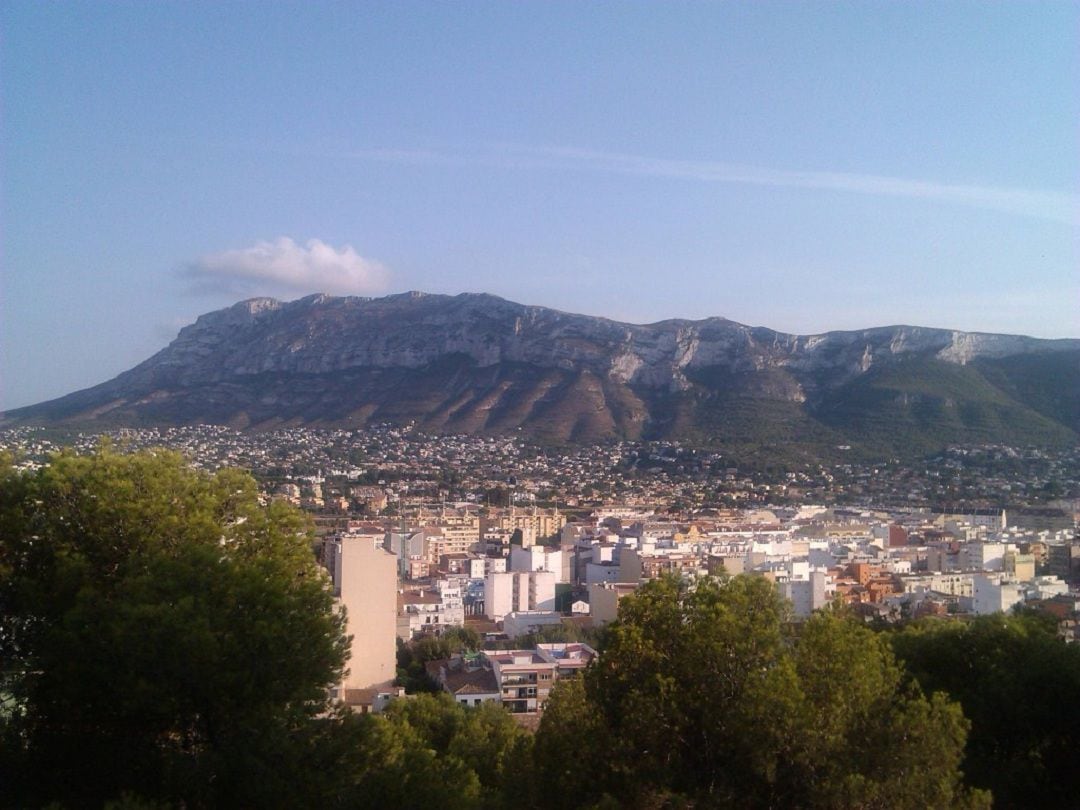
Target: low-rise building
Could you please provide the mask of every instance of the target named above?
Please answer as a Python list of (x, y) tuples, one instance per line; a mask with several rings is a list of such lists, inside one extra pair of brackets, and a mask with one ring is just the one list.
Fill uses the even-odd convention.
[(537, 644), (537, 651), (544, 659), (555, 663), (557, 679), (572, 677), (579, 675), (594, 660), (598, 657), (597, 651), (587, 644), (576, 642), (568, 643), (543, 643)]
[(428, 676), (454, 697), (455, 701), (465, 706), (475, 707), (485, 702), (501, 703), (502, 696), (492, 668), (481, 653), (467, 653), (447, 660), (431, 661), (426, 665)]
[(499, 692), (502, 705), (512, 713), (535, 713), (541, 710), (549, 695), (557, 675), (557, 663), (532, 650), (486, 651), (485, 656), (491, 664)]
[(1021, 583), (1011, 580), (1005, 579), (1004, 575), (984, 574), (975, 574), (973, 578), (973, 612), (979, 615), (984, 615), (1009, 611), (1015, 606), (1024, 602), (1024, 589)]
[(462, 589), (459, 580), (439, 580), (434, 586), (402, 589), (398, 595), (398, 636), (406, 641), (420, 634), (432, 634), (439, 635), (450, 627), (461, 626), (464, 622), (465, 614)]

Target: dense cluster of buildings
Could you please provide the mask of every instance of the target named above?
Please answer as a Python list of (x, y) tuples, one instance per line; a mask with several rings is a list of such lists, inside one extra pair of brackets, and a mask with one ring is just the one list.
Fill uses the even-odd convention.
[[(342, 547), (358, 543), (379, 557), (380, 587), (342, 585), (340, 591), (350, 617), (350, 632), (361, 638), (352, 625), (374, 615), (368, 605), (378, 594), (381, 646), (390, 662), (391, 640), (443, 634), (450, 627), (471, 626), (498, 638), (517, 639), (570, 623), (595, 628), (615, 619), (619, 600), (651, 579), (671, 574), (691, 581), (703, 576), (753, 575), (770, 579), (789, 602), (796, 620), (835, 601), (847, 605), (870, 621), (889, 621), (926, 616), (976, 615), (1013, 610), (1018, 605), (1039, 606), (1067, 620), (1080, 609), (1080, 547), (1073, 513), (1056, 508), (1020, 511), (862, 510), (816, 506), (714, 510), (690, 516), (674, 516), (626, 506), (603, 507), (571, 517), (557, 509), (486, 507), (465, 503), (432, 508), (420, 507), (394, 518), (354, 520), (323, 538), (328, 566), (338, 566)], [(513, 710), (531, 712), (543, 704), (553, 652), (535, 648), (442, 662), (429, 674), (460, 700), (506, 700)], [(501, 674), (510, 663), (532, 667), (524, 696), (510, 700)]]
[[(354, 706), (377, 709), (395, 694), (397, 644), (465, 625), (496, 639), (534, 638), (549, 628), (602, 626), (616, 617), (619, 600), (659, 576), (752, 575), (770, 579), (790, 604), (795, 619), (833, 602), (844, 603), (873, 622), (938, 615), (977, 615), (1036, 605), (1062, 618), (1063, 635), (1074, 634), (1080, 598), (1080, 542), (1076, 529), (1080, 500), (1080, 451), (1019, 450), (999, 447), (953, 448), (919, 466), (838, 464), (793, 470), (741, 469), (717, 453), (692, 450), (670, 442), (579, 447), (555, 453), (510, 438), (428, 437), (408, 428), (343, 431), (287, 430), (247, 435), (216, 427), (116, 432), (113, 446), (136, 448), (164, 445), (182, 451), (204, 468), (246, 466), (259, 478), (267, 498), (287, 499), (314, 514), (319, 528), (318, 551), (346, 613), (353, 654), (338, 696)], [(597, 654), (587, 645), (566, 643), (479, 653), (433, 663), (428, 675), (462, 703), (499, 701), (518, 714), (539, 711), (555, 679), (572, 676)], [(39, 430), (19, 429), (0, 433), (0, 448), (11, 449), (23, 468), (39, 465), (58, 445)], [(76, 450), (90, 450), (98, 437), (75, 436)]]

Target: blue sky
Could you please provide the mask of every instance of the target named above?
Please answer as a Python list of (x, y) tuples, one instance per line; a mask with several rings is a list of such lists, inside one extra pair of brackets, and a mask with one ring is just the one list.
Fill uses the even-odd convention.
[(30, 404), (103, 381), (153, 354), (199, 314), (254, 295), (486, 291), (519, 301), (640, 322), (715, 315), (801, 334), (900, 323), (1052, 337), (1080, 337), (1080, 3), (441, 3), (7, 3), (0, 13), (0, 408)]

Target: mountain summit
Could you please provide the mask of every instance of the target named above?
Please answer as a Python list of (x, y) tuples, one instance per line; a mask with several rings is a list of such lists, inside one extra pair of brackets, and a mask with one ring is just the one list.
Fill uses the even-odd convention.
[(855, 446), (869, 451), (905, 454), (934, 450), (947, 443), (1065, 444), (1075, 442), (1080, 432), (1080, 340), (1055, 340), (900, 326), (799, 336), (714, 318), (637, 325), (519, 304), (486, 294), (434, 295), (414, 292), (374, 299), (317, 295), (286, 303), (267, 298), (252, 299), (200, 317), (162, 351), (109, 382), (45, 403), (8, 412), (0, 424), (63, 424), (96, 427), (211, 423), (258, 429), (300, 425), (356, 427), (382, 422), (414, 422), (428, 431), (494, 434), (517, 432), (545, 441), (593, 441), (618, 438), (667, 438), (718, 446)]

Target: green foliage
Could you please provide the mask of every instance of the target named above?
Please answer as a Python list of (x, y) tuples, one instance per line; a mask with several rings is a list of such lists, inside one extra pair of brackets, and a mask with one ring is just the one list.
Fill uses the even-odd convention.
[(536, 631), (522, 636), (486, 643), (485, 647), (489, 649), (532, 649), (539, 643), (572, 643), (581, 642), (596, 647), (600, 642), (602, 635), (601, 630), (596, 628), (584, 628), (572, 622), (564, 621), (558, 624), (539, 626)]
[(961, 790), (959, 769), (968, 726), (958, 705), (936, 693), (927, 701), (913, 685), (905, 684), (903, 670), (897, 665), (886, 640), (862, 626), (830, 612), (816, 613), (801, 629), (793, 655), (804, 700), (799, 743), (800, 777), (804, 785), (814, 785), (815, 806), (943, 807), (982, 802), (985, 798)]
[(829, 458), (835, 455), (835, 445), (845, 443), (844, 433), (818, 422), (799, 402), (787, 398), (782, 394), (776, 398), (720, 388), (704, 393), (679, 394), (675, 420), (679, 428), (676, 434), (679, 438), (721, 450), (741, 461), (767, 463), (780, 461), (789, 466)]
[(927, 621), (910, 627), (892, 637), (893, 648), (925, 690), (942, 690), (959, 703), (972, 724), (963, 767), (970, 784), (993, 791), (996, 807), (1075, 807), (1080, 790), (1080, 773), (1075, 765), (1080, 741), (1080, 649), (1057, 638), (1054, 620), (1025, 612), (1015, 616), (993, 615), (969, 621)]
[[(526, 774), (531, 757), (531, 738), (500, 705), (490, 704), (465, 709), (446, 694), (420, 696), (392, 704), (380, 719), (408, 744), (408, 751), (424, 751), (432, 759), (423, 761), (424, 771), (417, 772), (416, 763), (405, 760), (389, 764), (386, 778), (391, 786), (409, 781), (410, 791), (397, 795), (383, 794), (374, 806), (389, 807), (443, 806), (480, 807), (513, 806), (515, 795), (522, 792), (514, 773)], [(422, 796), (431, 796), (430, 801), (421, 801)]]
[(130, 799), (171, 804), (278, 806), (297, 792), (291, 787), (301, 745), (326, 699), (326, 687), (339, 678), (348, 646), (325, 578), (311, 555), (309, 526), (303, 515), (280, 503), (261, 507), (253, 479), (233, 470), (209, 476), (193, 472), (179, 455), (161, 451), (122, 456), (106, 449), (91, 458), (62, 454), (34, 475), (0, 470), (0, 692), (8, 695), (8, 709), (0, 718), (0, 803), (29, 806), (56, 801), (83, 806)]
[(949, 444), (997, 443), (1019, 445), (1060, 446), (1074, 444), (1077, 435), (1066, 425), (1031, 405), (1043, 392), (1057, 389), (1051, 376), (1028, 380), (1021, 386), (1002, 386), (1000, 376), (983, 363), (960, 365), (941, 361), (914, 357), (900, 362), (878, 366), (833, 391), (813, 410), (817, 419), (870, 450), (907, 457), (936, 451)]
[(483, 641), (481, 634), (473, 628), (461, 627), (450, 627), (443, 632), (442, 638), (450, 644), (453, 652), (459, 652), (464, 650), (471, 651), (475, 651), (480, 649)]
[(438, 636), (432, 635), (425, 635), (407, 642), (399, 642), (397, 653), (397, 683), (406, 688), (407, 693), (437, 693), (441, 688), (428, 676), (425, 664), (431, 661), (446, 659), (463, 650), (474, 651), (479, 649), (482, 641), (479, 633), (471, 628), (451, 627)]
[(760, 577), (736, 577), (723, 584), (708, 579), (689, 589), (674, 577), (653, 582), (621, 602), (618, 621), (610, 625), (602, 658), (586, 672), (583, 683), (557, 689), (536, 741), (536, 771), (562, 794), (580, 795), (582, 805), (606, 800), (634, 806), (673, 806), (683, 802), (698, 806), (939, 808), (985, 804), (986, 796), (964, 791), (958, 768), (967, 728), (958, 706), (937, 695), (929, 700), (905, 681), (885, 641), (852, 621), (829, 613), (815, 616), (795, 633), (773, 585)]
[(989, 381), (1009, 395), (1023, 402), (1045, 416), (1069, 427), (1075, 432), (1080, 432), (1080, 351), (1070, 350), (1039, 354), (1021, 355), (999, 358), (979, 358), (973, 362)]
[(579, 677), (558, 682), (547, 701), (541, 725), (535, 737), (533, 754), (536, 785), (534, 803), (540, 808), (560, 808), (568, 806), (581, 806), (598, 800), (612, 789), (608, 775), (609, 761), (606, 754), (610, 747), (607, 728), (586, 694), (584, 679)]

